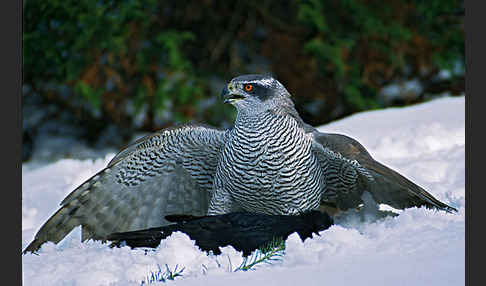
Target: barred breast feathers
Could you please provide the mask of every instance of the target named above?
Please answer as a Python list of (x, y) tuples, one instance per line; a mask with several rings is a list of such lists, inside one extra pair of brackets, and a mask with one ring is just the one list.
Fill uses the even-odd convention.
[(292, 117), (267, 112), (256, 116), (238, 118), (234, 128), (224, 149), (219, 168), (216, 175), (219, 186), (228, 188), (232, 196), (250, 211), (263, 212), (273, 214), (295, 214), (304, 210), (317, 208), (319, 204), (320, 190), (322, 183), (320, 179), (321, 170), (318, 163), (312, 156), (310, 140)]

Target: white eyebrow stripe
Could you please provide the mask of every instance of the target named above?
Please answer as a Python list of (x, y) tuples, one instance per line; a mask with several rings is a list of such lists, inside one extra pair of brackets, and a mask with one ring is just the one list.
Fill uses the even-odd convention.
[(252, 84), (250, 83), (256, 84), (260, 84), (264, 86), (271, 87), (273, 85), (274, 81), (274, 80), (270, 78), (271, 79), (264, 79), (248, 81), (242, 82), (244, 84)]

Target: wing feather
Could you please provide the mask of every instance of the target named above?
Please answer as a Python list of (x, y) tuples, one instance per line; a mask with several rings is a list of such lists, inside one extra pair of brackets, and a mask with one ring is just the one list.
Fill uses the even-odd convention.
[(206, 215), (209, 201), (209, 195), (220, 154), (220, 150), (224, 144), (226, 135), (224, 131), (201, 125), (187, 125), (182, 127), (166, 129), (138, 140), (117, 154), (106, 167), (70, 193), (61, 203), (61, 208), (41, 227), (32, 243), (25, 249), (24, 253), (38, 250), (43, 243), (50, 241), (57, 243), (70, 233), (74, 227), (82, 225), (82, 240), (91, 239), (105, 240), (106, 235), (115, 232), (130, 231), (164, 225), (168, 223), (164, 218), (165, 215), (180, 213), (195, 215)]
[[(336, 155), (329, 155), (321, 149), (329, 150), (331, 154), (340, 154), (337, 155), (350, 163), (341, 165), (346, 167), (353, 166), (357, 171), (356, 183), (353, 185), (357, 188), (355, 193), (361, 194), (364, 191), (368, 191), (376, 202), (387, 204), (395, 208), (400, 209), (424, 206), (428, 208), (433, 208), (443, 210), (448, 212), (457, 211), (456, 209), (438, 200), (431, 194), (424, 189), (390, 168), (373, 159), (372, 157), (360, 143), (346, 135), (323, 133), (314, 130), (312, 133), (314, 137), (314, 141), (317, 147), (316, 152), (324, 156), (331, 162), (336, 160)], [(350, 199), (346, 198), (347, 194), (342, 192), (337, 194), (338, 200), (348, 202), (353, 201), (356, 208), (360, 200), (356, 198)]]

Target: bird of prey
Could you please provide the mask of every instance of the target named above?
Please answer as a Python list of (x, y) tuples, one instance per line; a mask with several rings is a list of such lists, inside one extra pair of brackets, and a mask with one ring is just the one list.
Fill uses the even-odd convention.
[(238, 251), (242, 251), (245, 256), (250, 255), (252, 251), (270, 244), (275, 239), (286, 240), (290, 234), (297, 232), (303, 242), (307, 238), (311, 238), (313, 234), (329, 228), (333, 223), (332, 219), (327, 213), (313, 210), (296, 216), (284, 215), (269, 215), (245, 212), (237, 212), (226, 214), (200, 217), (188, 216), (177, 216), (172, 218), (166, 217), (169, 221), (176, 223), (169, 225), (153, 228), (128, 232), (115, 233), (108, 236), (107, 240), (111, 241), (113, 246), (127, 245), (131, 247), (156, 248), (162, 240), (168, 237), (174, 232), (179, 231), (187, 234), (201, 250), (210, 251), (217, 255), (221, 253), (219, 247), (231, 245)]
[(362, 206), (373, 209), (379, 204), (386, 204), (397, 209), (423, 206), (451, 212), (456, 210), (435, 198), (429, 193), (400, 174), (373, 159), (363, 146), (352, 138), (338, 134), (321, 133), (300, 118), (295, 108), (290, 94), (280, 82), (271, 76), (261, 75), (243, 75), (232, 79), (222, 90), (222, 99), (237, 108), (237, 115), (233, 128), (222, 130), (202, 125), (188, 125), (163, 130), (138, 140), (117, 154), (106, 167), (70, 193), (61, 203), (61, 207), (40, 229), (23, 253), (37, 251), (46, 241), (57, 243), (76, 227), (81, 225), (83, 241), (87, 239), (104, 240), (111, 233), (137, 230), (168, 225), (165, 215), (182, 214), (199, 216), (206, 215), (217, 215), (240, 211), (272, 215), (296, 215), (307, 211), (323, 209), (330, 206), (338, 210), (345, 210)]

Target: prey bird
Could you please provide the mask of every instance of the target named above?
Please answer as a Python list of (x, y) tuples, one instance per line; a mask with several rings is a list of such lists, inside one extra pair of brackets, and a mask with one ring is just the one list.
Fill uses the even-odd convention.
[(267, 246), (276, 239), (286, 240), (290, 234), (297, 232), (302, 241), (308, 238), (312, 238), (313, 233), (317, 234), (321, 231), (327, 229), (333, 224), (333, 220), (327, 213), (314, 210), (297, 215), (269, 215), (257, 213), (241, 212), (199, 217), (191, 216), (166, 216), (167, 220), (176, 223), (159, 227), (127, 232), (114, 233), (108, 236), (107, 240), (111, 241), (111, 246), (120, 246), (125, 245), (135, 248), (156, 248), (162, 240), (168, 237), (174, 232), (179, 231), (188, 235), (200, 249), (207, 252), (211, 251), (216, 255), (221, 254), (220, 247), (231, 245), (238, 251), (242, 251), (244, 257), (249, 255), (255, 250)]
[(359, 207), (369, 210), (377, 210), (377, 204), (386, 204), (397, 209), (423, 206), (453, 213), (456, 209), (438, 200), (428, 192), (395, 171), (373, 159), (363, 146), (352, 138), (338, 134), (321, 133), (301, 119), (286, 88), (274, 77), (262, 75), (243, 75), (232, 79), (224, 88), (221, 95), (224, 102), (237, 108), (237, 115), (233, 128), (222, 130), (202, 125), (187, 125), (162, 130), (138, 140), (117, 154), (105, 168), (79, 186), (62, 201), (60, 209), (42, 226), (24, 253), (38, 250), (42, 244), (48, 241), (57, 243), (79, 225), (82, 230), (82, 239), (106, 240), (109, 234), (163, 226), (170, 223), (164, 217), (175, 213), (198, 216), (224, 214), (241, 211), (270, 215), (296, 215), (313, 210), (331, 210), (343, 211)]

